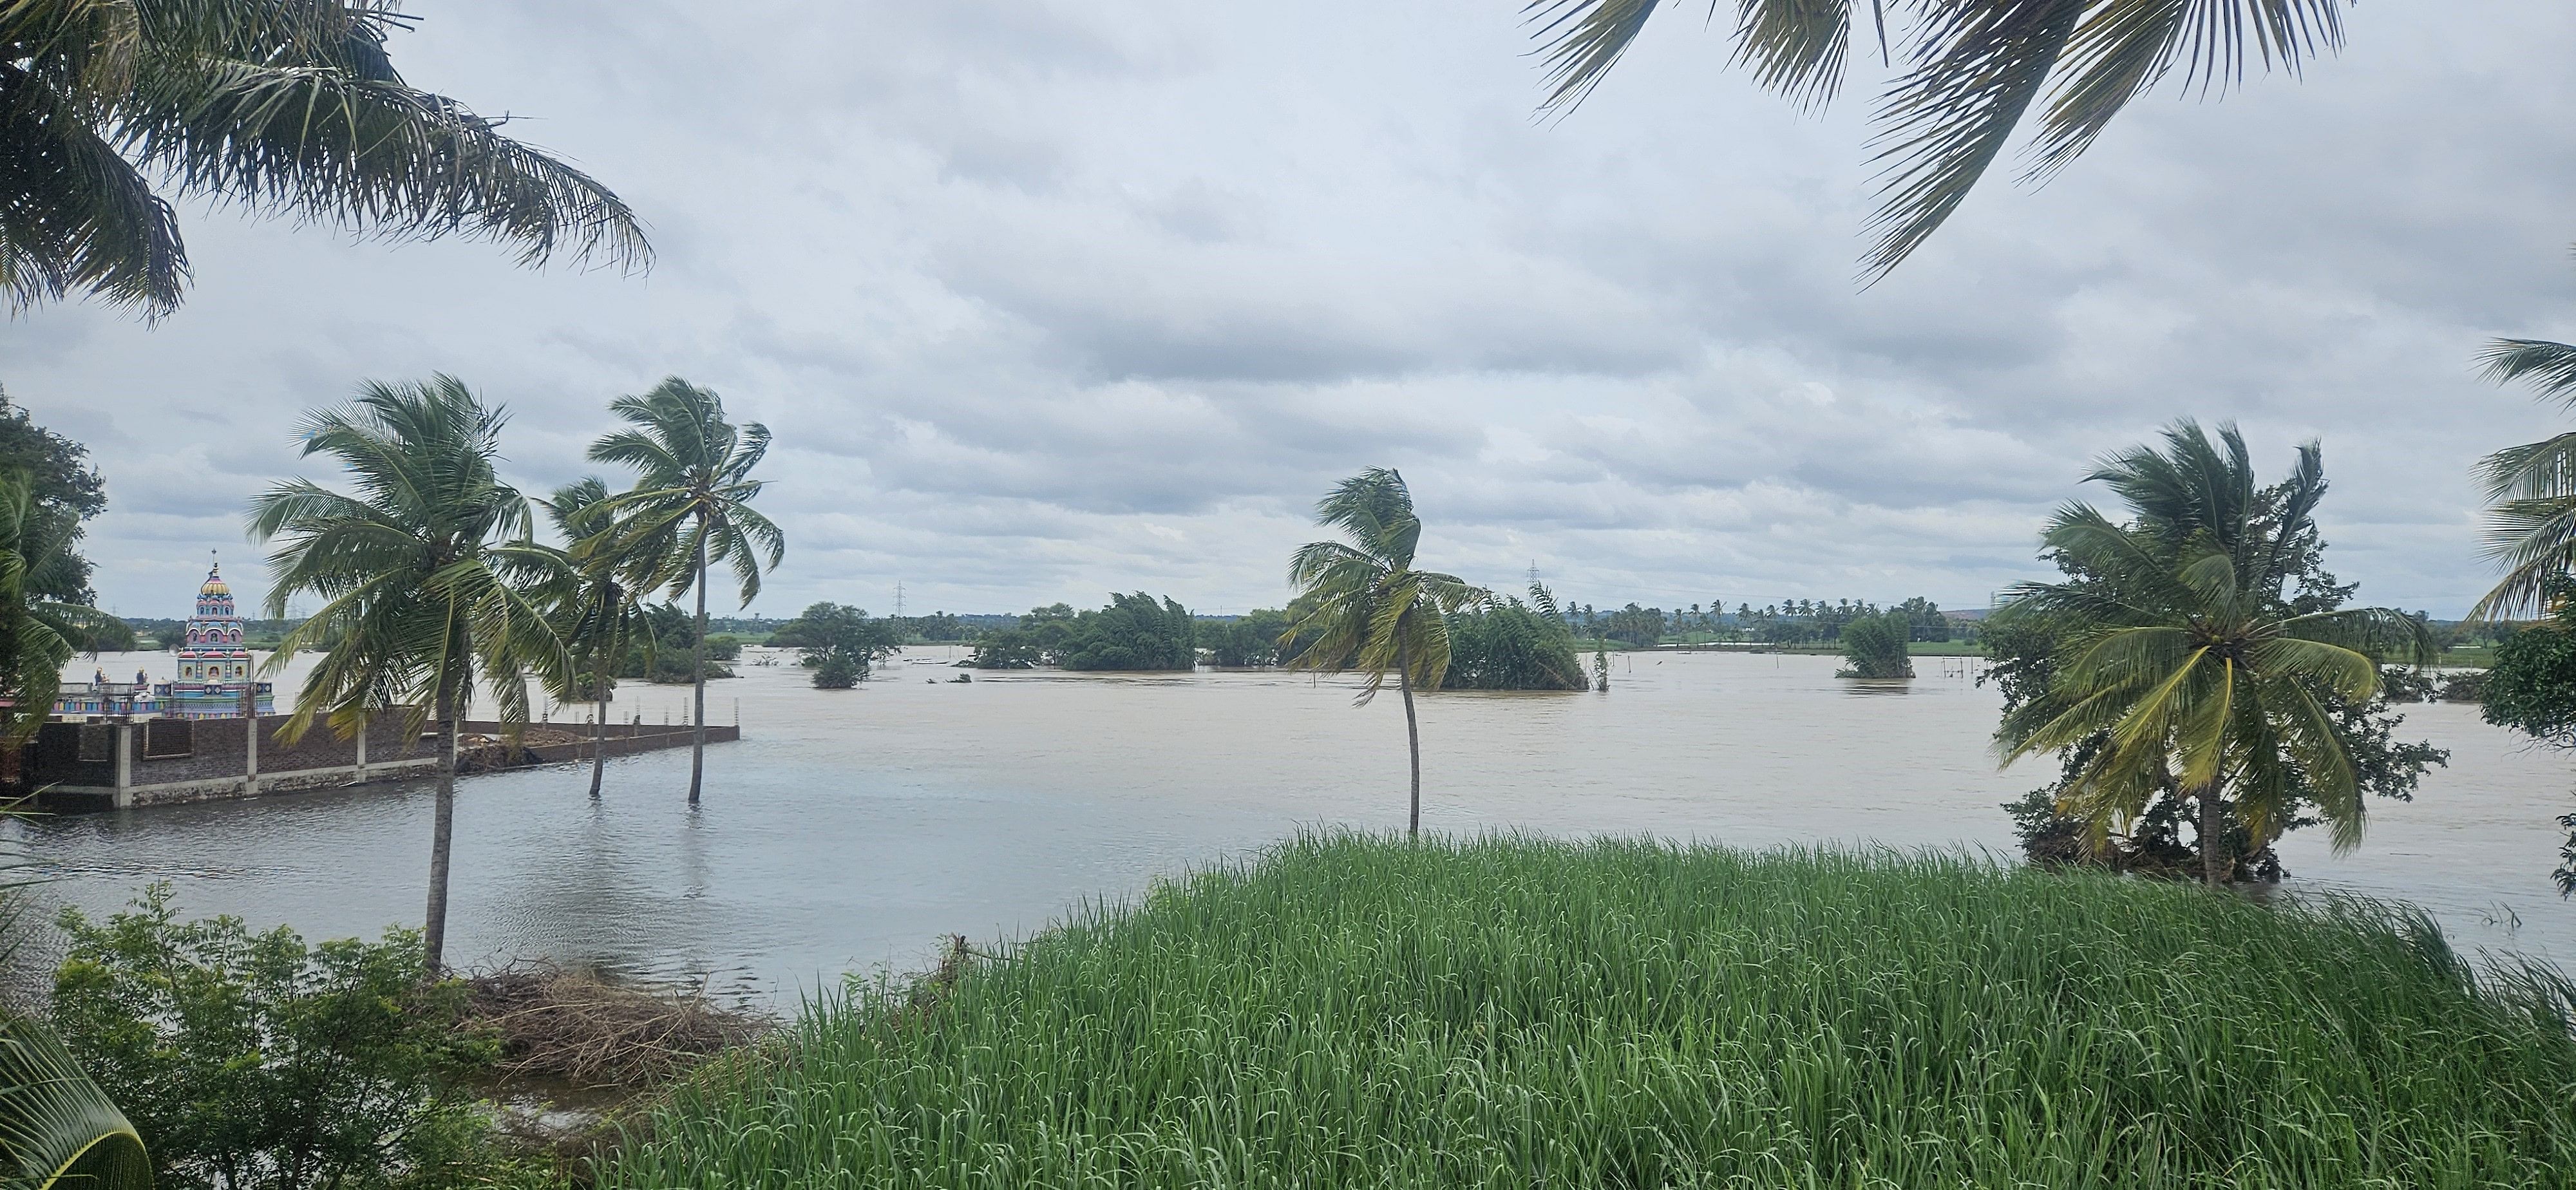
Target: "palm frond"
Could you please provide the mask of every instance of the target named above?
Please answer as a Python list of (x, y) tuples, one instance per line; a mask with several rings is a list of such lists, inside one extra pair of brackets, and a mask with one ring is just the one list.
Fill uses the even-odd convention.
[(2500, 384), (2529, 379), (2543, 399), (2553, 400), (2576, 407), (2576, 346), (2549, 341), (2507, 338), (2495, 340), (2481, 353), (2479, 360), (2485, 377)]
[(0, 1165), (11, 1183), (47, 1190), (54, 1187), (81, 1187), (85, 1190), (148, 1190), (153, 1184), (152, 1162), (136, 1129), (104, 1091), (86, 1074), (50, 1030), (30, 1018), (13, 1012), (0, 1017)]

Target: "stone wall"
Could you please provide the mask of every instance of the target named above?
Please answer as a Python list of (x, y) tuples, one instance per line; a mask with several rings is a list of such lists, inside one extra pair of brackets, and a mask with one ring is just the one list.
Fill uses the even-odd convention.
[[(174, 804), (428, 775), (436, 766), (436, 735), (407, 732), (405, 716), (391, 712), (377, 715), (367, 727), (365, 769), (359, 769), (357, 741), (318, 723), (291, 747), (277, 738), (288, 716), (261, 716), (256, 786), (246, 779), (250, 724), (243, 719), (102, 721), (44, 724), (25, 754), (26, 787), (43, 791), (48, 804), (67, 809), (118, 808)], [(692, 734), (686, 726), (609, 724), (605, 751), (613, 756), (688, 746)], [(588, 760), (594, 748), (587, 740), (578, 744), (540, 744), (506, 760), (475, 766), (485, 768)], [(503, 724), (470, 720), (460, 725), (465, 734), (503, 735)], [(739, 740), (739, 727), (709, 725), (706, 736), (711, 743)], [(118, 781), (117, 734), (125, 735), (125, 781)]]
[[(144, 736), (175, 720), (156, 720), (138, 726), (132, 784), (144, 786), (222, 778), (237, 779), (245, 775), (249, 736), (245, 719), (216, 719), (191, 722), (193, 746), (185, 756), (154, 758)], [(326, 724), (318, 723), (291, 747), (279, 741), (278, 732), (289, 721), (286, 715), (260, 717), (259, 771), (263, 779), (303, 770), (353, 768), (357, 761), (356, 739), (341, 737)], [(409, 740), (400, 714), (379, 714), (368, 724), (367, 747), (369, 765), (419, 758), (435, 759), (432, 744)]]

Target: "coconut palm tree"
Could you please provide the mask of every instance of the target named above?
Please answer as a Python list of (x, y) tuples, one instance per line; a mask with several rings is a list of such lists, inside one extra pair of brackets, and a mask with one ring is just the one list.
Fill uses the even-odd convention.
[(40, 579), (74, 564), (70, 549), (78, 518), (68, 512), (46, 508), (34, 497), (29, 477), (24, 471), (0, 470), (0, 694), (7, 702), (0, 710), (0, 748), (25, 744), (55, 705), (61, 670), (78, 648), (75, 642), (95, 639), (100, 627), (113, 619), (96, 609), (49, 598), (45, 591), (59, 588)]
[(0, 1015), (0, 1174), (9, 1184), (39, 1188), (80, 1187), (84, 1190), (148, 1190), (154, 1184), (151, 1160), (136, 1129), (101, 1087), (87, 1075), (48, 1028), (18, 1012)]
[(617, 522), (616, 536), (600, 548), (622, 559), (641, 559), (647, 586), (666, 586), (672, 598), (695, 591), (693, 658), (693, 738), (689, 804), (700, 803), (706, 730), (705, 702), (707, 614), (706, 584), (712, 564), (726, 564), (735, 571), (741, 604), (747, 605), (759, 594), (763, 559), (773, 571), (783, 560), (784, 538), (778, 527), (748, 505), (765, 485), (750, 476), (769, 448), (769, 432), (760, 423), (730, 424), (717, 394), (673, 376), (643, 395), (618, 398), (610, 409), (634, 428), (603, 436), (589, 451), (590, 460), (631, 466), (640, 474), (634, 488), (598, 504), (598, 514)]
[[(600, 798), (604, 777), (605, 724), (615, 665), (634, 641), (641, 639), (649, 648), (652, 634), (641, 631), (645, 611), (636, 596), (638, 563), (649, 560), (620, 557), (613, 552), (618, 528), (601, 514), (610, 496), (604, 480), (587, 476), (540, 502), (559, 532), (568, 540), (567, 570), (578, 577), (557, 603), (560, 634), (576, 660), (590, 660), (588, 691), (594, 703), (594, 762), (588, 796)], [(579, 686), (559, 692), (569, 701)]]
[[(2126, 104), (2181, 70), (2184, 92), (2219, 92), (2241, 79), (2247, 63), (2296, 75), (2308, 59), (2340, 47), (2345, 0), (1949, 0), (1893, 5), (1871, 0), (1865, 37), (1895, 74), (1878, 106), (1872, 157), (1880, 172), (1880, 205), (1869, 226), (1876, 239), (1863, 264), (1872, 280), (1897, 265), (1945, 221), (1990, 167), (2034, 103), (2043, 110), (2025, 179), (2041, 182), (2085, 151)], [(1811, 109), (1832, 99), (1844, 82), (1862, 6), (1847, 0), (1736, 0), (1732, 60), (1749, 68), (1759, 84)], [(1524, 6), (1541, 38), (1549, 91), (1543, 106), (1567, 112), (1598, 86), (1660, 6), (1660, 0), (1527, 0)]]
[(322, 720), (345, 736), (362, 730), (375, 713), (401, 707), (413, 737), (429, 721), (438, 729), (436, 804), (424, 939), (428, 970), (442, 971), (459, 728), (478, 684), (489, 691), (505, 724), (526, 722), (530, 676), (558, 689), (570, 681), (570, 658), (548, 617), (542, 586), (563, 582), (561, 556), (533, 541), (530, 503), (494, 471), (505, 413), (485, 407), (460, 379), (442, 374), (418, 383), (368, 383), (350, 405), (309, 414), (300, 429), (304, 455), (335, 458), (355, 483), (355, 494), (342, 494), (305, 479), (279, 484), (254, 500), (249, 529), (261, 541), (276, 541), (267, 613), (281, 617), (291, 596), (308, 591), (326, 602), (284, 638), (268, 665), (273, 672), (307, 649), (323, 651), (280, 734), (291, 743)]
[(2070, 579), (2014, 587), (1997, 627), (2043, 624), (2061, 641), (2047, 693), (2016, 708), (1997, 735), (2007, 763), (2038, 752), (2071, 751), (2082, 763), (2059, 794), (2061, 810), (2087, 820), (2097, 832), (2135, 820), (2157, 796), (2177, 796), (2196, 807), (2204, 881), (2222, 884), (2235, 865), (2226, 848), (2230, 805), (2258, 851), (2286, 828), (2300, 801), (2313, 800), (2339, 851), (2357, 845), (2365, 823), (2362, 789), (2329, 700), (2360, 705), (2378, 692), (2380, 658), (2396, 652), (2429, 661), (2431, 645), (2418, 621), (2387, 608), (2303, 610), (2311, 593), (2284, 589), (2311, 566), (2316, 540), (2312, 514), (2326, 487), (2318, 447), (2305, 446), (2291, 479), (2268, 493), (2256, 487), (2242, 437), (2226, 426), (2217, 443), (2186, 421), (2167, 433), (2167, 450), (2142, 447), (2113, 456), (2089, 478), (2107, 482), (2135, 514), (2126, 526), (2081, 502), (2055, 513), (2042, 540)]
[(651, 251), (633, 213), (616, 194), (565, 162), (502, 134), (504, 120), (479, 116), (458, 101), (412, 87), (396, 72), (385, 50), (389, 34), (412, 24), (393, 0), (18, 0), (0, 4), (0, 288), (13, 310), (80, 292), (161, 316), (179, 305), (190, 270), (171, 198), (191, 198), (397, 241), (459, 234), (507, 243), (526, 266), (562, 257), (626, 268), (645, 267)]
[(1293, 656), (1287, 667), (1338, 672), (1355, 667), (1369, 676), (1356, 701), (1364, 706), (1381, 690), (1389, 673), (1394, 673), (1406, 715), (1410, 763), (1409, 837), (1418, 837), (1420, 822), (1420, 742), (1413, 692), (1417, 684), (1437, 690), (1450, 662), (1450, 643), (1444, 615), (1493, 596), (1455, 576), (1413, 569), (1421, 528), (1406, 483), (1395, 469), (1372, 468), (1343, 481), (1317, 505), (1318, 524), (1341, 530), (1347, 539), (1309, 543), (1295, 551), (1290, 566), (1293, 623), (1280, 639), (1281, 654)]
[[(2487, 557), (2505, 567), (2505, 577), (2471, 610), (2472, 619), (2532, 616), (2544, 612), (2551, 584), (2576, 570), (2576, 432), (2563, 432), (2537, 442), (2512, 447), (2489, 456), (2476, 469), (2490, 503), (2487, 512)], [(2528, 379), (2542, 398), (2576, 409), (2576, 346), (2541, 340), (2505, 339), (2493, 342), (2482, 358), (2487, 376), (2502, 383)]]

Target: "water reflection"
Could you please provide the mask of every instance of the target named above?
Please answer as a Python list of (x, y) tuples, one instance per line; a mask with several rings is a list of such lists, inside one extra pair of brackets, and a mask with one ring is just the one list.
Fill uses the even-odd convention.
[[(1399, 700), (1352, 707), (1356, 683), (1261, 671), (1145, 676), (980, 673), (972, 684), (949, 683), (954, 650), (899, 657), (880, 680), (846, 692), (813, 691), (796, 667), (749, 667), (710, 696), (723, 721), (738, 697), (747, 740), (710, 749), (705, 806), (688, 809), (686, 751), (613, 760), (596, 803), (583, 765), (468, 778), (460, 788), (450, 952), (464, 962), (540, 955), (658, 974), (718, 973), (790, 990), (853, 968), (921, 966), (947, 932), (985, 938), (1033, 930), (1081, 898), (1140, 890), (1153, 876), (1243, 855), (1304, 826), (1402, 827), (1405, 759)], [(1420, 698), (1428, 829), (1523, 829), (1556, 834), (1647, 833), (1752, 846), (1828, 840), (2011, 851), (2010, 823), (1998, 806), (2048, 779), (2049, 765), (1998, 773), (1988, 749), (1998, 698), (1958, 673), (1858, 689), (1828, 657), (1693, 654), (1620, 659), (1608, 694), (1450, 694)], [(419, 920), (432, 799), (425, 787), (377, 787), (59, 820), (20, 830), (59, 879), (43, 895), (96, 909), (114, 907), (146, 880), (173, 880), (185, 907), (337, 937)], [(2518, 747), (2466, 706), (2415, 708), (2408, 729), (2456, 753), (2411, 804), (2380, 802), (2361, 852), (2332, 858), (2319, 831), (2291, 836), (2283, 856), (2298, 877), (2418, 900), (2466, 946), (2506, 946), (2576, 960), (2576, 913), (2547, 886), (2568, 786), (2563, 758)], [(615, 717), (680, 718), (686, 689), (623, 690)]]

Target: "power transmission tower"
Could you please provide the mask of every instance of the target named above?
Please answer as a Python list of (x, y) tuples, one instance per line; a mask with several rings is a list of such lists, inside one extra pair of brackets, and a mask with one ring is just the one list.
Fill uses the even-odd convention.
[(899, 620), (904, 617), (904, 585), (899, 580), (895, 593), (895, 618)]

